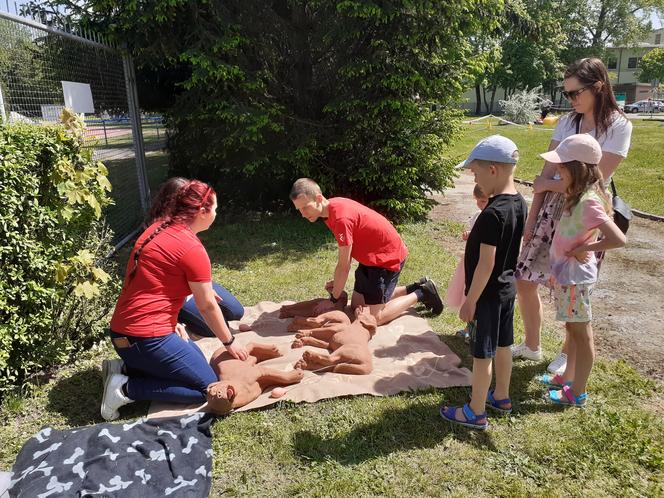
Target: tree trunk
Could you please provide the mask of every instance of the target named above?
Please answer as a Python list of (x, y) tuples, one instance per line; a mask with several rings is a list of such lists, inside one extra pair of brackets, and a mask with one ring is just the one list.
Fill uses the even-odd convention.
[(477, 115), (481, 114), (482, 95), (481, 92), (480, 85), (475, 85), (476, 104), (475, 109), (475, 114)]
[(493, 87), (491, 95), (490, 108), (490, 113), (493, 113), (495, 98), (497, 87)]
[(599, 47), (602, 43), (602, 33), (604, 32), (606, 24), (607, 8), (607, 0), (601, 0), (600, 6), (600, 10), (595, 28), (592, 39), (591, 46), (594, 49)]

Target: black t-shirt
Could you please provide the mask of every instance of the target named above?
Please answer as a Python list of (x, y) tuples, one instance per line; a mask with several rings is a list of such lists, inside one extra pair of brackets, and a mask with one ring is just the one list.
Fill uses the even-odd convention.
[(482, 243), (496, 247), (495, 264), (489, 280), (480, 298), (496, 298), (506, 299), (513, 298), (516, 294), (514, 272), (520, 250), (521, 241), (527, 215), (527, 205), (523, 197), (518, 194), (500, 194), (490, 198), (488, 204), (477, 219), (470, 233), (466, 244), (464, 260), (466, 291), (466, 295), (470, 288), (473, 276), (479, 260), (480, 252), (480, 247)]

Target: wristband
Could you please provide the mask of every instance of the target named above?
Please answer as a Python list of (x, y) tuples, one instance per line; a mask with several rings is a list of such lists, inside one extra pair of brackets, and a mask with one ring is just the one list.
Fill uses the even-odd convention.
[(227, 347), (233, 344), (234, 340), (235, 340), (235, 336), (233, 335), (231, 335), (231, 339), (227, 342), (223, 342), (222, 340), (222, 344), (226, 347)]
[(339, 298), (334, 298), (333, 294), (331, 293), (329, 293), (329, 300), (334, 304), (336, 304), (339, 300)]

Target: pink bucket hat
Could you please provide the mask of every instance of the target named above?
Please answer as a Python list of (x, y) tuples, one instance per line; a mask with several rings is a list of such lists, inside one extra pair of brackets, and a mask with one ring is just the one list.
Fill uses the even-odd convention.
[(602, 156), (602, 150), (596, 139), (587, 134), (575, 134), (566, 138), (557, 146), (555, 150), (540, 154), (540, 157), (552, 163), (563, 163), (573, 161), (579, 161), (588, 164), (598, 164)]

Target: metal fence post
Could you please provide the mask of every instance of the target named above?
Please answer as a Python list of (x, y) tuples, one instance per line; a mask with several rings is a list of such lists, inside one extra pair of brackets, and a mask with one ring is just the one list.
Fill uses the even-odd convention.
[(144, 214), (148, 211), (151, 199), (146, 165), (144, 144), (143, 137), (140, 110), (138, 103), (138, 99), (134, 67), (132, 58), (127, 51), (123, 51), (122, 55), (130, 121), (131, 122), (133, 139), (138, 181), (140, 193), (141, 204)]
[(2, 90), (2, 86), (0, 83), (0, 123), (3, 124), (7, 122), (7, 118), (5, 112), (4, 100)]

